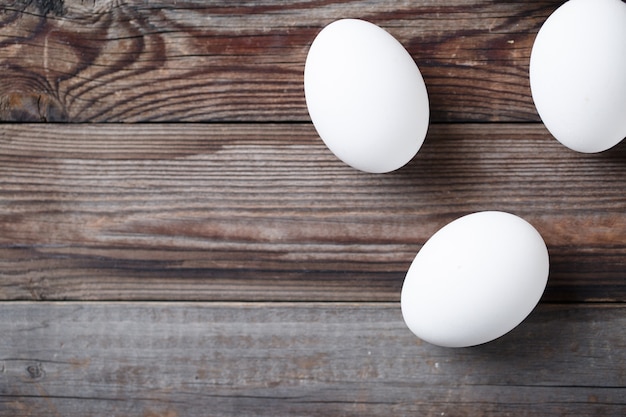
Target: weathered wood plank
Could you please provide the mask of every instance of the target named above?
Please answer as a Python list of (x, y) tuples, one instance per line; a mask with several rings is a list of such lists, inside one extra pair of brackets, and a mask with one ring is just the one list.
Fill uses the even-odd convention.
[(626, 406), (626, 306), (542, 305), (522, 325), (498, 340), (482, 346), (463, 349), (439, 348), (419, 341), (404, 327), (398, 303), (367, 304), (213, 303), (92, 303), (0, 303), (0, 415), (19, 417), (45, 415), (71, 417), (98, 415), (119, 416), (302, 416), (309, 415), (378, 416), (385, 415), (522, 416), (583, 415), (624, 416)]
[(626, 146), (622, 145), (600, 155), (582, 155), (560, 146), (539, 124), (433, 125), (423, 148), (409, 165), (385, 176), (360, 173), (340, 163), (324, 146), (310, 125), (235, 124), (231, 125), (0, 125), (0, 300), (275, 300), (396, 301), (407, 268), (420, 247), (438, 228), (461, 215), (480, 210), (503, 210), (519, 214), (537, 227), (549, 246), (552, 268), (545, 301), (626, 301)]
[(359, 17), (381, 25), (402, 42), (421, 68), (429, 91), (434, 121), (537, 121), (538, 117), (531, 99), (527, 77), (530, 52), (535, 35), (543, 21), (562, 2), (557, 0), (508, 2), (476, 0), (416, 1), (406, 2), (369, 0), (340, 2), (328, 1), (210, 1), (188, 0), (171, 1), (57, 0), (43, 1), (9, 0), (0, 2), (0, 120), (29, 121), (120, 122), (157, 121), (247, 121), (308, 120), (302, 88), (302, 74), (308, 47), (319, 30), (331, 21), (346, 17)]

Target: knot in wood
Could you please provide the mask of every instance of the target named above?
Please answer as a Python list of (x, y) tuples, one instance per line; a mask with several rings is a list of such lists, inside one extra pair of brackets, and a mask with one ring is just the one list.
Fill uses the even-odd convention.
[(0, 95), (0, 120), (12, 122), (64, 122), (68, 121), (68, 113), (62, 104), (53, 96), (43, 93), (39, 94), (35, 93), (11, 92), (10, 94)]
[(28, 374), (29, 377), (34, 380), (38, 380), (43, 378), (45, 374), (44, 370), (41, 364), (39, 363), (35, 363), (28, 366), (27, 366), (26, 370)]
[(57, 16), (61, 16), (65, 13), (64, 0), (20, 0), (16, 2), (15, 6), (21, 7), (22, 11), (24, 11), (30, 7), (35, 7), (42, 16), (46, 16), (51, 13)]

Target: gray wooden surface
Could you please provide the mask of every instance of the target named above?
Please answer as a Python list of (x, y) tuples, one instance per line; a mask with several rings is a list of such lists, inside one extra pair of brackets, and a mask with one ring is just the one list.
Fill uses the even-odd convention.
[[(473, 348), (453, 349), (436, 347), (419, 341), (406, 331), (397, 303), (113, 303), (102, 302), (20, 303), (0, 306), (0, 314), (5, 317), (0, 330), (18, 336), (9, 342), (15, 356), (1, 358), (2, 378), (0, 404), (8, 415), (84, 416), (89, 415), (184, 416), (230, 415), (242, 416), (315, 415), (375, 416), (388, 415), (587, 415), (622, 416), (624, 409), (624, 377), (626, 312), (625, 307), (605, 304), (590, 306), (543, 306), (509, 335), (492, 343)], [(0, 348), (6, 349), (7, 339), (3, 338)]]
[[(556, 142), (539, 121), (529, 91), (528, 62), (536, 30), (561, 1), (285, 1), (0, 0), (0, 371), (0, 417), (351, 416), (626, 416), (626, 143), (596, 156), (574, 153)], [(515, 330), (490, 344), (466, 349), (446, 349), (420, 342), (402, 322), (399, 301), (404, 272), (425, 241), (440, 227), (459, 216), (478, 210), (504, 210), (520, 215), (537, 227), (549, 247), (551, 265), (548, 287), (537, 309)], [(309, 44), (324, 25), (343, 17), (360, 17), (378, 24), (398, 38), (421, 68), (429, 93), (432, 123), (422, 150), (406, 167), (384, 176), (360, 173), (342, 164), (325, 148), (307, 117), (301, 77)]]

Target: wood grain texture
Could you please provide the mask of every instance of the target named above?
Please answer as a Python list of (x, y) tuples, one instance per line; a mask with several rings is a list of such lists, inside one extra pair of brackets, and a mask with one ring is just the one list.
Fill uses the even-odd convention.
[(304, 64), (309, 45), (322, 27), (338, 18), (353, 17), (369, 20), (385, 28), (405, 46), (422, 71), (430, 96), (433, 121), (539, 121), (530, 96), (528, 77), (528, 63), (534, 35), (547, 17), (562, 1), (468, 1), (458, 0), (407, 2), (366, 0), (362, 1), (213, 1), (73, 0), (59, 1), (3, 0), (0, 4), (0, 120), (13, 121), (132, 122), (167, 121), (308, 121), (302, 84)]
[(357, 416), (406, 415), (435, 416), (545, 416), (550, 415), (623, 416), (626, 411), (626, 345), (623, 330), (626, 326), (626, 308), (599, 304), (592, 308), (581, 305), (541, 306), (519, 327), (491, 344), (465, 349), (439, 348), (419, 341), (404, 326), (398, 304), (222, 303), (0, 303), (0, 369), (0, 415), (18, 417), (45, 415), (71, 417), (100, 415), (119, 416)]
[[(539, 122), (529, 91), (528, 62), (536, 31), (562, 0), (522, 1), (469, 0), (377, 1), (179, 0), (0, 0), (0, 149), (0, 417), (363, 416), (625, 416), (626, 405), (626, 142), (596, 156), (571, 152), (556, 142)], [(519, 215), (535, 225), (548, 244), (551, 266), (548, 286), (539, 306), (517, 329), (490, 344), (466, 349), (444, 349), (420, 342), (404, 325), (398, 301), (406, 269), (423, 244), (440, 227), (462, 215), (479, 210), (505, 210)], [(311, 125), (304, 102), (303, 73), (308, 46), (324, 25), (343, 17), (363, 18), (382, 26), (405, 46), (422, 71), (429, 92), (432, 124), (424, 146), (412, 163), (385, 176), (361, 173), (341, 163), (325, 148)]]
[(544, 301), (626, 301), (626, 147), (621, 145), (603, 154), (585, 155), (566, 150), (538, 124), (457, 124), (432, 126), (423, 148), (411, 163), (395, 172), (381, 176), (361, 173), (339, 162), (324, 146), (310, 124), (110, 125), (8, 125), (0, 125), (0, 298), (4, 300), (209, 300), (397, 301), (406, 269), (424, 242), (441, 226), (466, 213), (483, 210), (501, 210), (518, 214), (533, 224), (545, 238), (551, 257), (551, 274)]

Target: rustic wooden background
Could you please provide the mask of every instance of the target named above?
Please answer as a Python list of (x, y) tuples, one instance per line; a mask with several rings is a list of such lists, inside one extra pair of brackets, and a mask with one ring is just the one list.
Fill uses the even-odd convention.
[[(212, 416), (477, 416), (626, 415), (626, 144), (593, 156), (568, 151), (549, 135), (536, 114), (529, 91), (528, 60), (536, 31), (561, 1), (424, 0), (402, 1), (0, 0), (0, 373), (0, 416), (132, 416), (155, 417)], [(420, 342), (403, 324), (398, 297), (406, 269), (424, 242), (440, 227), (465, 213), (490, 209), (509, 211), (529, 220), (544, 236), (552, 259), (549, 283), (540, 305), (522, 325), (494, 342), (468, 349), (445, 349)], [(431, 103), (431, 126), (424, 146), (410, 164), (391, 174), (375, 175), (355, 171), (334, 158), (318, 138), (308, 116), (303, 96), (303, 68), (308, 46), (322, 26), (342, 17), (362, 18), (381, 25), (405, 45), (424, 75)]]

